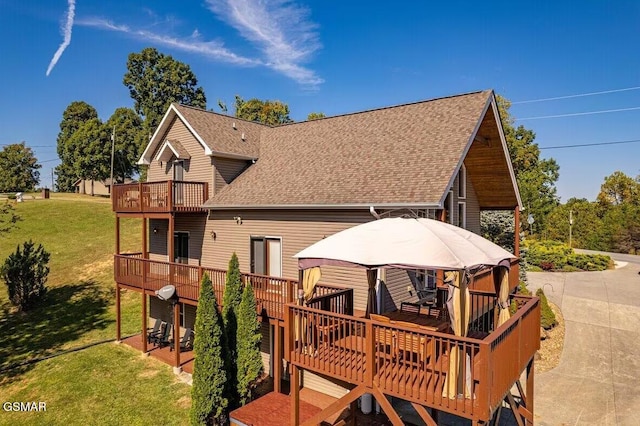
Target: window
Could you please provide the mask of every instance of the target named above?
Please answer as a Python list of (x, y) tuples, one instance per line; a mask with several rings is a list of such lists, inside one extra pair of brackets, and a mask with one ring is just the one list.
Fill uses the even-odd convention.
[(452, 224), (454, 223), (453, 220), (453, 191), (449, 191), (444, 203), (445, 215), (445, 222)]
[(280, 237), (251, 237), (251, 273), (276, 277), (282, 277), (282, 241)]
[(466, 198), (466, 167), (463, 163), (458, 174), (458, 198), (462, 199)]
[(466, 203), (464, 202), (458, 202), (458, 217), (457, 226), (462, 228), (466, 228)]

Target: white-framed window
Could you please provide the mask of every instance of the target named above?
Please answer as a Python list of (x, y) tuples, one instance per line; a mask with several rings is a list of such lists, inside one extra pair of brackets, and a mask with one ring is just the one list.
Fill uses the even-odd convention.
[(461, 228), (466, 228), (466, 202), (458, 202), (458, 215), (457, 226)]
[(466, 167), (463, 163), (459, 171), (458, 176), (458, 198), (461, 199), (465, 199), (466, 197), (466, 191), (467, 187), (466, 182), (467, 177), (466, 172)]

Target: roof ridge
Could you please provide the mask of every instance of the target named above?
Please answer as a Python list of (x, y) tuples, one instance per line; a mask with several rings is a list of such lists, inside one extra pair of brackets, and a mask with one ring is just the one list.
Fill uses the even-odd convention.
[(450, 95), (410, 102), (368, 109), (359, 111), (349, 112), (341, 114), (324, 117), (312, 120), (307, 120), (296, 122), (286, 123), (276, 126), (266, 126), (269, 128), (277, 128), (294, 125), (320, 121), (335, 118), (380, 111), (390, 109), (421, 104), (460, 97), (480, 94), (486, 92), (493, 92), (493, 89), (485, 89), (476, 91), (458, 94)]
[(252, 124), (255, 124), (265, 128), (273, 127), (256, 121), (252, 121), (237, 117), (212, 111), (189, 105), (186, 105), (176, 102), (171, 103), (176, 106), (191, 109), (200, 112), (211, 114), (221, 117), (233, 120), (236, 120)]

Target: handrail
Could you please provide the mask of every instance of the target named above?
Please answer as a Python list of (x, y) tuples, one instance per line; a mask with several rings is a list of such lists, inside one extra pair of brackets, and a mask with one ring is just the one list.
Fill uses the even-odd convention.
[[(114, 279), (118, 283), (147, 291), (155, 291), (166, 285), (174, 285), (180, 298), (195, 302), (199, 299), (200, 283), (203, 275), (206, 271), (210, 276), (219, 306), (222, 306), (227, 271), (222, 269), (164, 261), (145, 259), (138, 253), (124, 253), (114, 255)], [(284, 304), (294, 300), (298, 284), (297, 280), (249, 273), (241, 273), (242, 282), (251, 284), (254, 290), (259, 314), (265, 314), (269, 317), (281, 319), (284, 314)], [(345, 294), (344, 288), (327, 285), (322, 285), (332, 290), (332, 294), (337, 293), (339, 297)], [(345, 305), (352, 306), (352, 295), (350, 300), (344, 300)], [(351, 288), (347, 289), (347, 293), (352, 292)]]
[(202, 211), (202, 206), (208, 198), (208, 182), (177, 181), (167, 180), (153, 182), (121, 184), (113, 185), (112, 194), (112, 210), (121, 213), (146, 213), (177, 212), (181, 211), (188, 212)]

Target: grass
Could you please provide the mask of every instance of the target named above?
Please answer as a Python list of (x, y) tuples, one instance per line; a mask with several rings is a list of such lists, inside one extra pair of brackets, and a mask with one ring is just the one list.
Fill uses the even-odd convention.
[[(17, 213), (22, 219), (10, 233), (0, 237), (0, 263), (24, 241), (31, 239), (42, 244), (51, 254), (47, 296), (39, 306), (26, 313), (18, 312), (9, 304), (5, 284), (0, 283), (0, 371), (12, 364), (115, 337), (115, 294), (112, 259), (115, 235), (115, 217), (111, 210), (110, 199), (70, 194), (52, 194), (52, 200), (26, 199), (25, 203), (15, 204)], [(190, 404), (188, 385), (174, 382), (170, 367), (152, 360), (140, 359), (140, 353), (130, 348), (113, 344), (104, 344), (0, 373), (0, 392), (3, 401), (46, 401), (48, 408), (47, 413), (8, 413), (0, 410), (0, 424), (63, 424), (67, 423), (148, 424), (177, 424), (186, 418), (186, 409)], [(122, 335), (138, 333), (140, 329), (140, 297), (138, 293), (124, 291), (122, 297)], [(141, 220), (121, 220), (121, 250), (140, 251)]]

